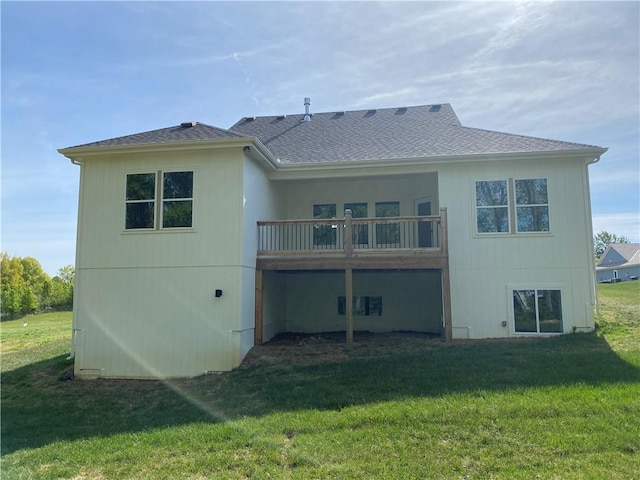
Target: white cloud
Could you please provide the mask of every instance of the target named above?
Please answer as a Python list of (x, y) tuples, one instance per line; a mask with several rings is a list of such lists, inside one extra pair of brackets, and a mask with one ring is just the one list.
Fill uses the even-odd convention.
[(640, 214), (637, 212), (631, 212), (627, 213), (604, 213), (594, 214), (592, 218), (594, 234), (601, 231), (606, 231), (618, 235), (622, 235), (628, 238), (634, 243), (640, 242)]

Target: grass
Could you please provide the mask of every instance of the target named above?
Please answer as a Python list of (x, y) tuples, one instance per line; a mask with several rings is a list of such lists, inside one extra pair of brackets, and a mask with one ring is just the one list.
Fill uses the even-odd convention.
[(598, 286), (602, 305), (598, 332), (532, 340), (443, 343), (406, 337), (346, 345), (342, 343), (255, 348), (244, 367), (225, 374), (178, 381), (64, 381), (72, 363), (65, 359), (69, 344), (70, 314), (30, 316), (26, 329), (20, 321), (2, 322), (2, 479), (241, 478), (399, 478), (587, 478), (630, 479), (640, 477), (640, 281)]

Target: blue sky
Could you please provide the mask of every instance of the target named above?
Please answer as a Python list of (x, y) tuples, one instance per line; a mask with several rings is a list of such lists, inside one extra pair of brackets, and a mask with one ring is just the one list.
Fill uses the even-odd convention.
[(464, 125), (609, 147), (599, 164), (590, 167), (594, 231), (607, 230), (640, 242), (640, 4), (636, 2), (496, 2), (355, 3), (97, 2), (1, 2), (2, 66), (2, 250), (12, 255), (37, 257), (49, 274), (74, 261), (79, 169), (55, 151), (59, 148), (174, 125), (189, 119), (227, 128), (244, 116), (303, 112), (303, 97), (310, 96), (312, 112), (451, 103)]

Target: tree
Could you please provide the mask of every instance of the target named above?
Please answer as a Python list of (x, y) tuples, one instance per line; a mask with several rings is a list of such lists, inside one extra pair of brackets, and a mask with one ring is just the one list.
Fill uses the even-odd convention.
[(68, 265), (63, 267), (58, 270), (57, 276), (65, 283), (70, 285), (74, 285), (75, 269), (73, 265)]
[(21, 314), (33, 313), (40, 309), (51, 306), (62, 308), (69, 308), (73, 303), (74, 267), (70, 265), (59, 269), (57, 276), (51, 279), (36, 259), (31, 257), (12, 257), (3, 252), (0, 256), (0, 305), (2, 316), (14, 317)]
[(71, 307), (73, 303), (75, 269), (73, 265), (69, 265), (59, 269), (57, 275), (51, 279), (50, 301), (52, 306), (61, 307)]
[(0, 261), (0, 267), (2, 275), (0, 277), (0, 290), (1, 310), (3, 314), (13, 317), (22, 312), (23, 302), (23, 298), (27, 295), (26, 291), (27, 287), (23, 277), (23, 266), (19, 257), (9, 257), (7, 253), (2, 253)]
[(594, 250), (596, 261), (600, 259), (609, 244), (618, 243), (630, 243), (630, 241), (627, 237), (620, 235), (613, 234), (606, 231), (600, 231), (595, 235), (593, 239), (594, 245)]
[(40, 263), (35, 258), (29, 257), (25, 257), (20, 259), (23, 269), (22, 275), (27, 287), (23, 301), (23, 313), (31, 313), (40, 307), (48, 303), (47, 293), (49, 284), (51, 280), (47, 273), (43, 269)]

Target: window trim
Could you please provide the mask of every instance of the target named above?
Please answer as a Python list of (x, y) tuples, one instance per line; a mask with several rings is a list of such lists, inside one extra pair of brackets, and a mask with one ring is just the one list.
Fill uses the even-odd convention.
[[(473, 187), (472, 187), (474, 202), (473, 200), (474, 211), (473, 215), (474, 231), (476, 235), (483, 236), (491, 235), (492, 236), (503, 236), (512, 234), (513, 225), (512, 204), (512, 196), (511, 187), (512, 183), (509, 178), (493, 178), (489, 179), (477, 179), (473, 181)], [(506, 184), (507, 201), (506, 205), (488, 206), (479, 206), (477, 199), (477, 182), (505, 182)], [(478, 229), (478, 212), (480, 208), (485, 209), (507, 209), (507, 231), (499, 232), (501, 231), (481, 232)]]
[[(537, 175), (528, 175), (530, 176), (506, 177), (476, 178), (472, 181), (471, 190), (473, 200), (472, 207), (473, 236), (477, 238), (498, 237), (549, 236), (553, 234), (552, 229), (552, 223), (550, 181), (547, 176)], [(517, 207), (515, 189), (515, 182), (524, 180), (545, 180), (547, 189), (547, 204), (525, 205), (521, 206), (547, 206), (549, 230), (545, 231), (536, 231), (522, 232), (518, 230)], [(492, 181), (507, 181), (507, 189), (508, 227), (508, 231), (504, 232), (482, 232), (478, 231), (478, 208), (493, 208), (491, 207), (481, 207), (477, 206), (476, 187), (477, 182), (489, 182)], [(505, 208), (503, 206), (494, 208)]]
[[(550, 203), (549, 196), (549, 182), (547, 177), (536, 177), (534, 178), (512, 178), (513, 209), (514, 225), (515, 234), (521, 235), (525, 234), (543, 234), (551, 232)], [(546, 188), (547, 204), (524, 204), (520, 205), (517, 203), (516, 188), (516, 182), (527, 180), (545, 180)], [(518, 207), (546, 207), (549, 227), (549, 229), (545, 231), (520, 231), (518, 225)]]
[[(565, 307), (567, 297), (564, 284), (550, 284), (532, 283), (530, 284), (508, 284), (506, 290), (507, 290), (508, 318), (510, 332), (512, 336), (553, 336), (562, 335), (571, 330), (567, 328), (566, 320), (567, 318)], [(536, 291), (547, 290), (555, 290), (560, 292), (562, 332), (540, 332), (539, 319), (539, 311), (536, 310), (536, 332), (520, 332), (516, 331), (515, 318), (515, 310), (513, 302), (513, 292), (519, 290), (532, 290)]]
[[(158, 173), (162, 178), (157, 182), (158, 184), (157, 188), (159, 196), (161, 196), (158, 207), (158, 228), (163, 230), (189, 229), (193, 228), (193, 210), (195, 191), (194, 193), (195, 177), (194, 170), (186, 170), (180, 169), (176, 170), (170, 169), (172, 170), (159, 170)], [(165, 199), (164, 195), (164, 183), (165, 175), (173, 173), (192, 173), (191, 197)], [(164, 227), (165, 203), (170, 202), (186, 202), (191, 201), (191, 226)]]
[[(196, 179), (197, 175), (195, 167), (172, 167), (174, 168), (140, 171), (130, 171), (125, 173), (124, 178), (124, 216), (123, 234), (159, 233), (186, 232), (195, 231), (195, 217)], [(134, 203), (141, 203), (144, 201), (131, 201), (127, 200), (127, 184), (128, 176), (138, 174), (155, 174), (155, 184), (153, 201), (154, 205), (153, 213), (154, 217), (153, 222), (153, 227), (149, 228), (126, 228), (127, 210), (127, 204)], [(163, 194), (163, 189), (164, 175), (167, 173), (177, 173), (180, 172), (192, 172), (192, 197), (181, 199), (164, 199)], [(192, 201), (191, 216), (191, 226), (177, 227), (163, 227), (164, 215), (164, 205), (165, 201)]]
[[(124, 232), (148, 232), (156, 230), (157, 220), (157, 216), (158, 208), (157, 210), (158, 188), (158, 171), (136, 171), (134, 172), (129, 172), (124, 175)], [(133, 176), (134, 175), (154, 175), (154, 195), (152, 199), (132, 200), (128, 200), (127, 196), (129, 176)], [(142, 203), (152, 203), (153, 205), (152, 211), (153, 215), (153, 219), (152, 226), (148, 228), (127, 228), (127, 215), (128, 205), (133, 204), (139, 204)]]

